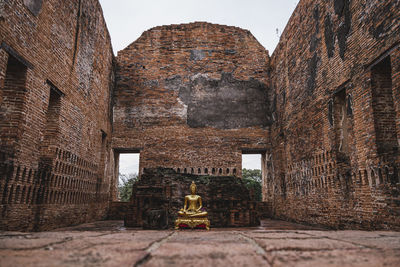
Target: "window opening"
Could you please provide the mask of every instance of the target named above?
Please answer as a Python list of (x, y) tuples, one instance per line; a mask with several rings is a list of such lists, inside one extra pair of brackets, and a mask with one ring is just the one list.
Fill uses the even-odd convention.
[(139, 165), (140, 153), (119, 153), (118, 170), (118, 201), (129, 202), (132, 194), (132, 188), (133, 184), (137, 181), (139, 174)]

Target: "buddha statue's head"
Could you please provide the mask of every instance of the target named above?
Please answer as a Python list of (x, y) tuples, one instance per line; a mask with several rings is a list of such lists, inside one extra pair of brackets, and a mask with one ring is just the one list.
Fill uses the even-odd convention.
[(192, 195), (195, 195), (196, 193), (196, 185), (194, 181), (193, 180), (190, 186), (190, 190)]

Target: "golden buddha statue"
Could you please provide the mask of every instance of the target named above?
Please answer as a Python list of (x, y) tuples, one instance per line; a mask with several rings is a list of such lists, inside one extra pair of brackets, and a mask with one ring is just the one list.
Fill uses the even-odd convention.
[(200, 196), (196, 194), (196, 185), (193, 180), (191, 186), (190, 184), (191, 195), (185, 196), (184, 204), (184, 208), (178, 211), (178, 217), (175, 222), (175, 229), (179, 229), (181, 227), (188, 227), (192, 228), (199, 227), (204, 227), (209, 230), (210, 223), (207, 217), (208, 213), (206, 211), (202, 211), (202, 200)]

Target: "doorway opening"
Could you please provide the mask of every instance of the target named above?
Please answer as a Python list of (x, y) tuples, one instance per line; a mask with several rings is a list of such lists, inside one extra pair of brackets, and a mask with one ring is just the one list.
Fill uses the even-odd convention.
[(242, 151), (242, 179), (246, 186), (253, 195), (256, 201), (262, 201), (262, 192), (263, 172), (262, 163), (263, 155), (265, 155), (265, 152)]
[(125, 202), (129, 202), (132, 194), (132, 187), (134, 183), (138, 180), (139, 176), (139, 172), (140, 152), (119, 152), (116, 156), (116, 160), (117, 196), (117, 201)]

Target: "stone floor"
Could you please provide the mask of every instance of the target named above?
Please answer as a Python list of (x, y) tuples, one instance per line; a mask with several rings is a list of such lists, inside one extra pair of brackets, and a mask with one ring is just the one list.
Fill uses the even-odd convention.
[(168, 230), (159, 231), (134, 229), (124, 229), (122, 221), (103, 221), (55, 230), (51, 232), (31, 233), (9, 232), (0, 232), (0, 266), (344, 266), (400, 266), (400, 232), (378, 231), (329, 231), (280, 221), (264, 220), (259, 228), (235, 228), (223, 229), (174, 231)]

